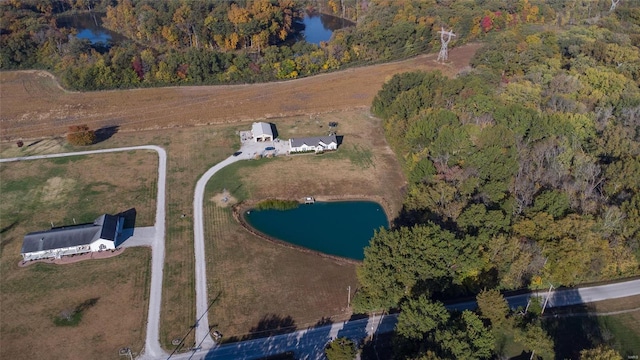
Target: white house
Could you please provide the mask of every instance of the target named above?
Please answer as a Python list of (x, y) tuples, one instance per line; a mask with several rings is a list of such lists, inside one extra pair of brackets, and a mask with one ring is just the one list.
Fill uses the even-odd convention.
[(252, 131), (251, 129), (252, 136), (255, 142), (259, 142), (272, 141), (274, 140), (274, 135), (270, 123), (261, 122), (257, 122), (252, 124)]
[(105, 214), (99, 217), (92, 223), (67, 226), (53, 228), (49, 230), (29, 233), (24, 238), (21, 253), (24, 261), (50, 258), (60, 258), (61, 256), (108, 250), (114, 250), (119, 235), (121, 235), (124, 223), (124, 217)]
[(331, 150), (336, 150), (338, 145), (336, 135), (330, 135), (328, 136), (319, 137), (299, 138), (293, 138), (289, 140), (290, 152), (306, 152), (310, 151), (321, 152)]

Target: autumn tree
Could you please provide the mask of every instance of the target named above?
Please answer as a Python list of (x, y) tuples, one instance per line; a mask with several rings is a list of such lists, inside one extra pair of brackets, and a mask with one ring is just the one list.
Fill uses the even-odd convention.
[(76, 146), (84, 146), (93, 144), (96, 140), (96, 136), (95, 131), (90, 129), (86, 124), (81, 125), (73, 125), (69, 127), (66, 137), (69, 144)]
[(351, 340), (345, 337), (341, 337), (335, 339), (328, 343), (327, 347), (325, 349), (325, 354), (328, 360), (352, 360), (356, 357), (357, 353), (356, 347), (355, 343)]
[(615, 350), (605, 345), (601, 345), (597, 347), (592, 349), (585, 349), (580, 352), (580, 360), (623, 360), (623, 357)]

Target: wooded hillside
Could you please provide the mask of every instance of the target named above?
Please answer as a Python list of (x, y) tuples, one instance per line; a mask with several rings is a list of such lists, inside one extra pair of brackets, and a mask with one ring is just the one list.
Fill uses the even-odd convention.
[[(488, 358), (498, 353), (498, 336), (546, 358), (554, 357), (553, 344), (536, 319), (516, 320), (505, 328), (502, 320), (479, 322), (474, 313), (448, 314), (437, 300), (477, 294), (484, 289), (542, 289), (625, 277), (640, 274), (640, 25), (640, 8), (629, 6), (567, 27), (526, 25), (491, 34), (472, 62), (473, 67), (453, 80), (436, 73), (413, 72), (395, 76), (385, 84), (372, 103), (372, 111), (383, 119), (386, 136), (402, 163), (409, 183), (402, 215), (391, 230), (380, 230), (373, 238), (358, 273), (362, 286), (354, 302), (359, 311), (400, 309), (397, 350), (399, 357), (456, 358)], [(501, 301), (495, 292), (486, 312)], [(506, 309), (501, 318), (509, 317)]]

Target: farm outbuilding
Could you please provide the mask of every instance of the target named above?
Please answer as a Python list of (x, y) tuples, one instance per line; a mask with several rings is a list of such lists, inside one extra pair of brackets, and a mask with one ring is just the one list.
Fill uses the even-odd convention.
[(270, 123), (260, 122), (256, 122), (258, 123), (253, 123), (251, 132), (253, 138), (255, 142), (259, 142), (274, 141), (274, 136), (273, 131)]
[(29, 233), (24, 237), (21, 253), (24, 261), (35, 260), (50, 258), (59, 258), (63, 256), (108, 250), (115, 250), (118, 239), (122, 232), (124, 223), (124, 217), (111, 215), (107, 214), (103, 214), (91, 223), (57, 227), (48, 230)]
[(306, 152), (310, 151), (321, 152), (331, 150), (336, 150), (338, 144), (337, 140), (336, 135), (331, 135), (327, 136), (318, 137), (298, 138), (293, 138), (289, 140), (290, 152)]

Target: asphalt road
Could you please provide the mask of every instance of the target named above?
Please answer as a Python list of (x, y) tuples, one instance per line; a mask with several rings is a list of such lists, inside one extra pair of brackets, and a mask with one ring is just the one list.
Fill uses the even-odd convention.
[(149, 150), (157, 152), (159, 157), (157, 192), (157, 202), (156, 217), (154, 225), (155, 231), (155, 236), (152, 246), (151, 280), (148, 313), (147, 328), (143, 358), (165, 358), (169, 356), (162, 348), (159, 341), (159, 329), (161, 305), (162, 285), (165, 250), (165, 201), (166, 173), (167, 159), (165, 150), (157, 146), (149, 145), (147, 146), (139, 146), (75, 152), (0, 159), (0, 162), (10, 162), (67, 157), (74, 156), (98, 154), (117, 152), (139, 150)]
[[(360, 341), (367, 336), (376, 335), (390, 332), (394, 330), (397, 319), (396, 313), (382, 317), (378, 315), (373, 317), (339, 323), (308, 329), (301, 330), (288, 334), (223, 345), (208, 350), (204, 348), (197, 351), (172, 356), (171, 359), (254, 359), (293, 351), (298, 359), (324, 359), (324, 348), (329, 341), (337, 337), (348, 337), (355, 341)], [(547, 308), (573, 305), (631, 296), (640, 295), (640, 280), (632, 280), (624, 282), (590, 287), (560, 289), (552, 292), (548, 302)], [(525, 307), (531, 297), (540, 297), (542, 304), (548, 294), (547, 290), (531, 293), (506, 297), (511, 308)], [(446, 307), (450, 310), (456, 310), (475, 309), (477, 305), (475, 301), (452, 304)]]

